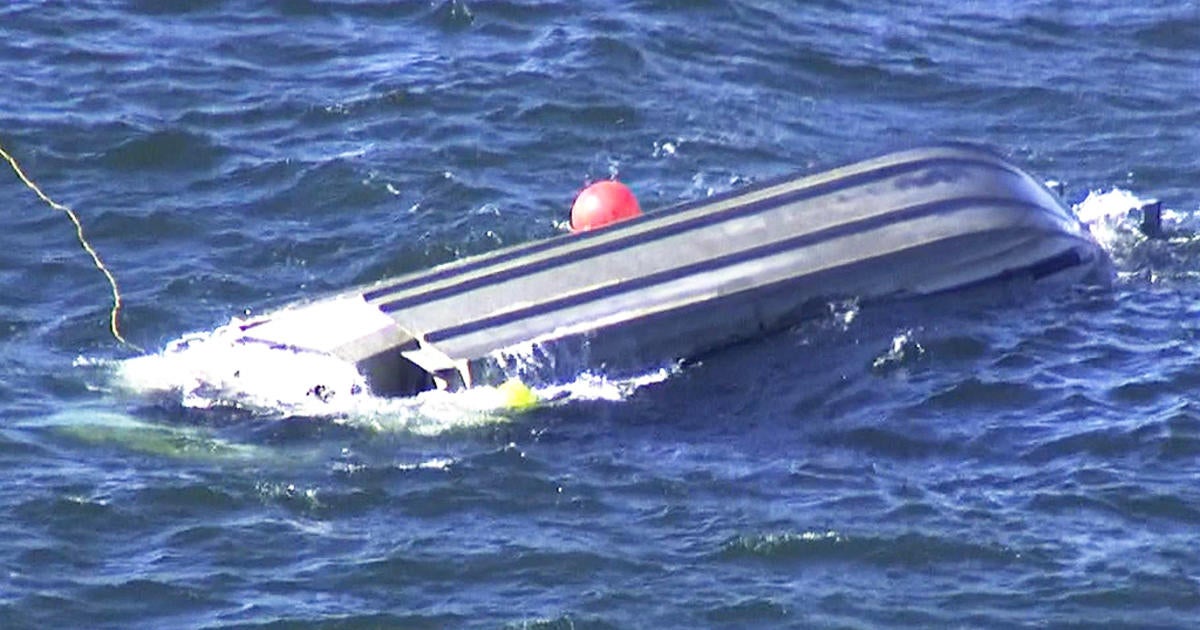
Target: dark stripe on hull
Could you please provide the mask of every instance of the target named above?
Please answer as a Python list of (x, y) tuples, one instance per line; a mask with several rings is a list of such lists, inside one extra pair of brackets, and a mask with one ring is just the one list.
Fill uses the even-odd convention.
[(1086, 258), (1075, 248), (1052, 256), (1026, 266), (1006, 270), (997, 275), (936, 292), (929, 295), (942, 295), (953, 292), (962, 291), (988, 286), (998, 282), (1007, 282), (1023, 276), (1035, 281), (1041, 280), (1094, 261), (1090, 257)]

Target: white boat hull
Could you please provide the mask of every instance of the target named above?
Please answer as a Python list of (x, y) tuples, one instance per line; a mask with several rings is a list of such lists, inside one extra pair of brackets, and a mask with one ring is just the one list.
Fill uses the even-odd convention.
[(683, 359), (796, 322), (815, 303), (839, 298), (890, 299), (932, 294), (1003, 280), (1041, 281), (1054, 277), (1104, 274), (1108, 257), (1059, 199), (1031, 176), (990, 152), (969, 146), (945, 145), (896, 153), (811, 176), (781, 179), (668, 209), (588, 233), (556, 237), (463, 260), (287, 309), (244, 324), (243, 343), (264, 343), (337, 356), (358, 365), (377, 394), (408, 395), (433, 387), (454, 389), (497, 378), (496, 358), (502, 350), (530, 342), (585, 341), (592, 365)]

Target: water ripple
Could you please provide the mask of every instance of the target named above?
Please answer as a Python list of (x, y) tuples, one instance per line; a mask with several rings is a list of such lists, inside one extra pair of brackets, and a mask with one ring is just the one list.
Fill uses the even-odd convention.
[(832, 531), (737, 536), (722, 545), (720, 556), (726, 560), (755, 559), (778, 564), (834, 562), (862, 562), (875, 565), (919, 567), (938, 563), (964, 563), (976, 565), (1005, 565), (1016, 562), (1037, 562), (1036, 556), (1002, 547), (910, 533), (891, 537), (845, 535)]

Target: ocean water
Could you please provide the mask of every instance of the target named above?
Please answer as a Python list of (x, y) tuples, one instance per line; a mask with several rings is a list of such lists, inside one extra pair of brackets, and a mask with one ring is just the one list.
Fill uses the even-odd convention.
[[(1196, 2), (916, 1), (629, 0), (604, 3), (540, 0), (407, 1), (305, 0), (158, 2), (150, 0), (8, 1), (0, 5), (0, 142), (52, 198), (78, 211), (89, 237), (121, 284), (123, 331), (141, 352), (116, 344), (106, 328), (111, 296), (65, 218), (0, 168), (0, 628), (599, 628), (1196, 627), (1200, 604), (1200, 239), (1200, 6)], [(826, 316), (685, 365), (650, 366), (633, 380), (582, 371), (538, 389), (550, 401), (522, 412), (506, 409), (494, 389), (393, 401), (367, 397), (337, 409), (312, 409), (289, 385), (335, 366), (264, 363), (255, 399), (231, 398), (199, 373), (212, 364), (171, 362), (170, 350), (239, 318), (358, 284), (561, 232), (572, 197), (588, 181), (618, 175), (651, 210), (791, 172), (813, 172), (899, 147), (944, 139), (987, 144), (1044, 178), (1057, 180), (1115, 260), (1115, 283), (1013, 295), (953, 296), (884, 308), (831, 302)], [(1151, 197), (1164, 202), (1169, 239), (1140, 238), (1127, 209)]]

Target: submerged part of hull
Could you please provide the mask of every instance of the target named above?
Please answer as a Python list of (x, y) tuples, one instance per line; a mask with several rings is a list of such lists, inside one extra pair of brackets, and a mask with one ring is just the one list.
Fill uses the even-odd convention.
[(1026, 173), (992, 153), (972, 147), (951, 145), (908, 150), (810, 176), (780, 179), (664, 210), (585, 234), (559, 236), (455, 262), (265, 316), (243, 325), (244, 343), (265, 343), (338, 356), (357, 365), (378, 394), (406, 395), (435, 387), (455, 389), (488, 379), (498, 351), (530, 341), (586, 340), (591, 364), (682, 359), (795, 322), (814, 301), (838, 297), (889, 298), (931, 294), (1003, 279), (1039, 280), (1068, 273), (1083, 274), (1107, 263), (1103, 251), (1059, 199)]

